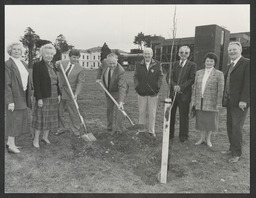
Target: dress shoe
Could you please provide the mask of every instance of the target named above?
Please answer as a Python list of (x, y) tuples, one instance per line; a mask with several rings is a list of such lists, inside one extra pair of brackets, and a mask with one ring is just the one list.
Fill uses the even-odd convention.
[(200, 139), (199, 141), (194, 144), (197, 145), (204, 144), (205, 142), (205, 140), (204, 139)]
[(54, 134), (57, 136), (61, 135), (61, 134), (65, 133), (65, 130), (63, 129), (59, 130), (56, 130), (58, 131)]
[(8, 146), (7, 150), (9, 154), (10, 153), (16, 154), (21, 152), (16, 148), (12, 148)]
[(188, 140), (188, 138), (180, 138), (180, 142), (182, 143)]
[(43, 138), (42, 137), (41, 141), (46, 144), (52, 144), (48, 141), (50, 140), (46, 140)]
[(225, 150), (227, 151), (223, 151), (220, 153), (227, 155), (231, 155), (232, 153), (232, 151), (230, 150)]
[[(18, 149), (22, 149), (22, 147), (18, 146), (15, 147)], [(7, 143), (6, 146), (7, 150), (9, 147), (9, 145)]]
[(229, 159), (229, 163), (237, 163), (239, 161), (240, 157), (238, 156), (234, 156), (236, 157), (233, 157)]
[(156, 134), (154, 133), (149, 133), (150, 136), (155, 138), (156, 136)]

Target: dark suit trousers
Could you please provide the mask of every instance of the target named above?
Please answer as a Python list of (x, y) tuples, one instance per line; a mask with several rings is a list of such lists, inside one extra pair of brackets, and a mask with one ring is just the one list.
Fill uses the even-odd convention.
[(181, 97), (178, 95), (177, 94), (176, 99), (172, 108), (171, 113), (170, 130), (170, 134), (169, 138), (172, 139), (174, 136), (175, 128), (175, 124), (177, 107), (179, 107), (179, 112), (180, 124), (179, 139), (188, 138), (189, 117), (189, 106), (190, 102), (186, 102), (182, 101)]
[(233, 156), (241, 156), (242, 152), (242, 131), (246, 116), (248, 109), (247, 107), (243, 112), (239, 107), (231, 107), (228, 99), (227, 110), (227, 129), (230, 146), (229, 150), (231, 150)]

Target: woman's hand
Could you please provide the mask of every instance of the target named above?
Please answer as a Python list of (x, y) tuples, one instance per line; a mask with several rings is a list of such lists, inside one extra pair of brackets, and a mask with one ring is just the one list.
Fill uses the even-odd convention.
[(43, 106), (43, 101), (44, 100), (40, 99), (38, 101), (38, 107), (42, 108)]
[(123, 107), (124, 103), (122, 102), (119, 103), (120, 110), (124, 110), (124, 105)]
[(61, 95), (58, 95), (58, 103), (60, 103), (61, 99)]
[(9, 105), (8, 103), (8, 110), (12, 112), (14, 111), (15, 105), (14, 103), (10, 103)]

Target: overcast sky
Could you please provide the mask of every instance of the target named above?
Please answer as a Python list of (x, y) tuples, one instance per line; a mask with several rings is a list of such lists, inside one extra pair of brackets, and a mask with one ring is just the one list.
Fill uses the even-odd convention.
[[(19, 40), (20, 37), (24, 35), (24, 31), (27, 27), (31, 27), (40, 38), (55, 42), (56, 37), (62, 33), (66, 38), (68, 43), (73, 45), (79, 49), (86, 49), (98, 46), (102, 46), (105, 41), (111, 49), (120, 49), (128, 52), (133, 48), (137, 48), (137, 45), (133, 44), (134, 38), (140, 31), (147, 35), (160, 35), (166, 38), (172, 36), (171, 30), (173, 23), (174, 5), (5, 5), (5, 44)], [(224, 5), (212, 5), (185, 4), (177, 6), (177, 38), (188, 37), (193, 37), (195, 33), (195, 27), (202, 25), (216, 24), (224, 27), (232, 33), (241, 32), (250, 32), (250, 5), (243, 4), (237, 5), (230, 4)]]

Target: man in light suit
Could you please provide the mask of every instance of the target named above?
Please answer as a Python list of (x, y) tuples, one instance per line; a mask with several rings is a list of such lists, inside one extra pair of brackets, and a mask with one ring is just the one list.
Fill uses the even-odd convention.
[(85, 69), (80, 65), (78, 61), (80, 57), (80, 53), (79, 50), (75, 49), (71, 49), (69, 53), (69, 56), (70, 60), (62, 61), (61, 62), (62, 63), (65, 74), (63, 74), (60, 70), (59, 66), (60, 62), (57, 63), (56, 64), (58, 68), (58, 73), (60, 88), (62, 94), (62, 98), (59, 107), (59, 128), (56, 134), (57, 135), (59, 135), (65, 132), (64, 112), (65, 108), (67, 108), (70, 118), (70, 127), (74, 134), (74, 135), (78, 136), (81, 124), (81, 122), (74, 103), (63, 75), (66, 75), (70, 84), (72, 90), (74, 95), (74, 99), (77, 100), (77, 98), (81, 92), (83, 86), (85, 82)]
[(241, 55), (242, 51), (241, 43), (236, 41), (237, 42), (230, 42), (228, 48), (228, 52), (231, 62), (225, 75), (225, 85), (223, 101), (223, 106), (227, 108), (227, 129), (230, 146), (227, 151), (221, 152), (224, 154), (231, 154), (232, 156), (229, 160), (230, 163), (234, 163), (238, 162), (242, 153), (242, 130), (250, 102), (250, 60), (245, 58)]
[(174, 133), (175, 119), (177, 107), (179, 107), (180, 127), (179, 138), (182, 143), (188, 139), (189, 116), (189, 107), (191, 99), (192, 91), (192, 86), (194, 82), (196, 71), (196, 67), (197, 67), (196, 63), (189, 61), (188, 58), (190, 54), (190, 48), (187, 46), (182, 46), (179, 50), (179, 54), (180, 60), (173, 63), (171, 71), (167, 74), (167, 82), (170, 74), (171, 74), (171, 78), (170, 97), (174, 97), (175, 91), (177, 94), (171, 111), (170, 130), (170, 134), (169, 138), (172, 139), (174, 138)]
[[(126, 83), (125, 76), (125, 71), (121, 65), (117, 62), (118, 58), (116, 54), (112, 53), (111, 53), (106, 57), (108, 58), (104, 59), (98, 70), (96, 83), (101, 81), (105, 87), (113, 97), (119, 104), (120, 108), (123, 109), (124, 102), (126, 95), (128, 92), (128, 84)], [(107, 130), (112, 132), (113, 135), (117, 132), (122, 132), (125, 130), (122, 125), (122, 121), (124, 117), (120, 110), (117, 109), (119, 108), (115, 108), (115, 124), (113, 124), (113, 120), (114, 112), (113, 114), (115, 104), (107, 94), (104, 95), (106, 95), (107, 107)]]

